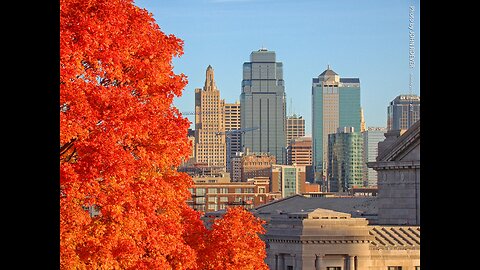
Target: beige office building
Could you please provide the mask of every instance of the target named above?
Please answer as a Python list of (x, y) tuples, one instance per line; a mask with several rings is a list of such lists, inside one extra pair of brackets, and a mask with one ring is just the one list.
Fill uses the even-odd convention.
[[(241, 121), (240, 116), (240, 102), (238, 101), (234, 103), (225, 103), (225, 130), (227, 131), (240, 130)], [(238, 131), (238, 133), (231, 133), (227, 135), (229, 137), (230, 143), (227, 143), (227, 148), (226, 152), (227, 154), (227, 158), (226, 163), (227, 171), (231, 171), (231, 158), (235, 157), (236, 153), (242, 151), (241, 146), (241, 135)]]
[(287, 117), (286, 122), (286, 145), (288, 146), (289, 142), (293, 139), (300, 137), (304, 137), (305, 135), (305, 120), (301, 117), (303, 116), (298, 116), (294, 114), (295, 115), (289, 116)]
[(214, 69), (209, 65), (206, 71), (206, 78), (204, 88), (195, 88), (195, 155), (197, 163), (204, 163), (210, 166), (226, 168), (226, 143), (224, 134), (218, 134), (218, 132), (225, 132), (225, 101), (220, 98), (220, 93), (216, 86), (214, 78)]

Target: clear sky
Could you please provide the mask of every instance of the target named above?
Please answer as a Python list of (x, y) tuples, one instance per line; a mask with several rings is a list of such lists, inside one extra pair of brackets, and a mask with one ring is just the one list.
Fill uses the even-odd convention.
[[(249, 61), (250, 53), (263, 47), (276, 52), (277, 60), (283, 63), (287, 110), (287, 115), (294, 113), (303, 117), (306, 122), (306, 134), (311, 136), (311, 90), (312, 78), (316, 77), (326, 69), (327, 65), (342, 77), (359, 77), (361, 85), (361, 105), (364, 111), (366, 126), (375, 126), (386, 127), (387, 106), (398, 94), (409, 94), (410, 73), (414, 75), (412, 93), (420, 96), (420, 50), (420, 0), (235, 0), (136, 0), (135, 4), (150, 11), (163, 32), (167, 34), (172, 34), (184, 40), (184, 55), (173, 60), (174, 72), (187, 74), (189, 82), (181, 96), (173, 102), (183, 112), (194, 112), (194, 89), (203, 87), (205, 79), (205, 72), (208, 65), (212, 66), (215, 72), (215, 80), (222, 97), (228, 104), (239, 100), (241, 91), (242, 71), (242, 64)], [(410, 6), (414, 5), (414, 68), (409, 67), (409, 51), (410, 47), (409, 30)], [(194, 115), (189, 115), (189, 120), (194, 123)]]

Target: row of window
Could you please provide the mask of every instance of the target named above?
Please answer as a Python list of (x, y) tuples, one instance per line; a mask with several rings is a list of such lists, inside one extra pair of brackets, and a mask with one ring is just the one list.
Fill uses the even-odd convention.
[[(189, 188), (189, 190), (192, 194), (193, 195), (201, 196), (205, 196), (207, 191), (208, 194), (217, 194), (217, 192), (220, 194), (227, 194), (229, 193), (228, 188), (209, 188), (206, 190), (206, 188), (196, 188), (196, 190), (192, 189), (194, 188)], [(255, 192), (254, 188), (235, 188), (235, 192), (233, 193), (255, 193)], [(266, 190), (263, 188), (259, 188), (259, 193), (262, 193)]]
[[(199, 197), (195, 198), (195, 204), (205, 204), (206, 202), (211, 203), (215, 203), (216, 205), (219, 201), (221, 203), (225, 203), (229, 202), (228, 197), (223, 196), (221, 197), (208, 197), (208, 200), (205, 199), (205, 197)], [(234, 198), (234, 202), (252, 202), (254, 201), (254, 197), (249, 196), (247, 197), (241, 197), (239, 196)], [(259, 199), (262, 203), (263, 200), (263, 197), (259, 197)]]

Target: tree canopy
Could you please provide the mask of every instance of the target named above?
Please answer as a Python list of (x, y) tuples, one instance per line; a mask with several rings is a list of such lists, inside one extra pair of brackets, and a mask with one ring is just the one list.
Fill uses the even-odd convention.
[[(182, 160), (188, 157), (191, 147), (187, 138), (187, 130), (190, 124), (173, 105), (173, 99), (181, 95), (187, 83), (187, 76), (173, 73), (172, 58), (183, 55), (183, 41), (175, 36), (163, 33), (150, 12), (134, 5), (132, 0), (60, 0), (60, 247), (60, 265), (62, 269), (207, 269), (207, 265), (222, 265), (216, 262), (201, 260), (206, 253), (210, 261), (218, 259), (210, 245), (209, 234), (219, 241), (222, 233), (234, 233), (231, 229), (239, 227), (232, 220), (252, 215), (244, 210), (235, 210), (234, 214), (209, 230), (205, 228), (198, 213), (187, 206), (186, 201), (190, 195), (187, 189), (194, 184), (189, 176), (176, 170)], [(253, 235), (261, 232), (258, 222), (253, 222), (245, 228), (256, 241), (255, 248), (261, 248), (263, 241)], [(264, 256), (260, 255), (250, 259), (263, 262)], [(231, 260), (243, 261), (236, 257)]]

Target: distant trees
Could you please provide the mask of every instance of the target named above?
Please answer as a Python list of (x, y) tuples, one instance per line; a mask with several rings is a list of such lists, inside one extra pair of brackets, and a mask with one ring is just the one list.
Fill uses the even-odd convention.
[[(173, 73), (172, 58), (183, 55), (183, 41), (172, 35), (164, 35), (149, 12), (134, 5), (132, 0), (60, 0), (60, 218), (60, 267), (65, 269), (248, 269), (253, 264), (258, 270), (263, 268), (264, 246), (256, 233), (262, 233), (261, 222), (243, 209), (232, 209), (209, 230), (204, 227), (199, 215), (185, 204), (193, 181), (188, 175), (176, 171), (183, 158), (188, 157), (190, 146), (186, 136), (189, 123), (172, 104), (174, 97), (180, 96), (187, 83), (186, 75)], [(230, 252), (223, 240), (234, 246), (243, 247), (246, 242), (251, 250)], [(243, 231), (246, 239), (234, 235), (238, 231)], [(219, 254), (228, 254), (229, 261), (225, 261)], [(249, 255), (252, 263), (244, 264)], [(238, 222), (242, 218), (243, 227)]]

